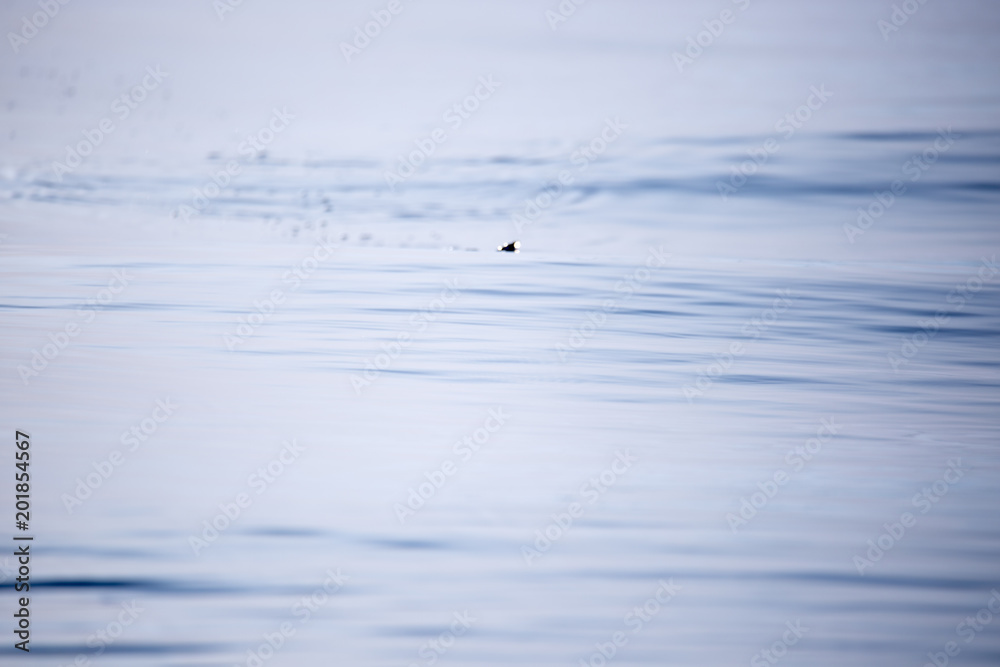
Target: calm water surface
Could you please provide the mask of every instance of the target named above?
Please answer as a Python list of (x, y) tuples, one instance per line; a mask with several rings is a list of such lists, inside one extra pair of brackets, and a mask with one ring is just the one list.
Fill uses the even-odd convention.
[[(358, 62), (329, 64), (338, 38), (379, 7), (245, 6), (219, 24), (206, 3), (181, 2), (174, 9), (109, 15), (111, 3), (73, 4), (0, 72), (7, 100), (0, 168), (0, 385), (3, 429), (32, 433), (32, 656), (13, 650), (6, 618), (0, 663), (22, 665), (462, 665), (895, 666), (1000, 664), (1000, 357), (1000, 129), (996, 125), (996, 11), (975, 3), (925, 4), (904, 29), (884, 40), (875, 23), (893, 11), (882, 3), (753, 3), (688, 72), (677, 73), (671, 54), (730, 3), (589, 3), (553, 34), (538, 2), (471, 11), (460, 3), (412, 4)], [(59, 180), (50, 167), (148, 63), (162, 63), (171, 77), (81, 168)], [(384, 174), (480, 76), (493, 72), (505, 86), (409, 180), (390, 191)], [(277, 103), (295, 108), (296, 124), (193, 217), (179, 213)], [(775, 127), (823, 84), (835, 94), (792, 136)], [(585, 166), (574, 155), (618, 115), (629, 128)], [(14, 558), (0, 557), (4, 600), (13, 599)], [(781, 145), (762, 165), (743, 165), (775, 136)], [(35, 4), (5, 11), (10, 26)], [(550, 186), (563, 170), (573, 177), (558, 193)], [(516, 237), (522, 253), (494, 252)]]
[[(996, 403), (997, 289), (988, 283), (959, 307), (948, 300), (979, 268), (673, 260), (645, 272), (646, 257), (597, 258), (340, 248), (295, 290), (281, 278), (312, 245), (173, 255), (157, 250), (126, 264), (95, 255), (7, 259), (5, 273), (25, 276), (4, 303), (11, 347), (22, 349), (75, 316), (74, 308), (119, 266), (135, 279), (27, 389), (7, 379), (9, 420), (32, 430), (39, 474), (36, 612), (44, 659), (58, 665), (87, 650), (86, 637), (117, 618), (121, 603), (136, 601), (145, 611), (100, 660), (108, 664), (234, 664), (288, 622), (293, 632), (274, 663), (428, 664), (428, 642), (449, 629), (454, 611), (476, 620), (441, 660), (461, 664), (575, 664), (621, 631), (628, 640), (615, 659), (622, 664), (743, 664), (799, 622), (809, 630), (784, 658), (788, 664), (919, 664), (924, 654), (956, 639), (956, 625), (985, 606), (998, 582)], [(285, 296), (273, 314), (230, 352), (225, 339), (275, 289)], [(175, 413), (133, 450), (120, 433), (155, 414), (156, 398), (176, 404)], [(65, 498), (117, 448), (125, 459), (79, 506)], [(1000, 652), (996, 633), (986, 628), (962, 649), (963, 664), (991, 665)], [(916, 521), (876, 561), (857, 563), (905, 511)], [(662, 579), (679, 587), (672, 600), (641, 624), (629, 612), (655, 598)], [(939, 309), (949, 318), (910, 358), (902, 348)], [(425, 501), (406, 513), (409, 492), (436, 478), (440, 488), (424, 487)], [(347, 579), (328, 600), (322, 590), (330, 571)], [(634, 276), (634, 294), (614, 289)]]

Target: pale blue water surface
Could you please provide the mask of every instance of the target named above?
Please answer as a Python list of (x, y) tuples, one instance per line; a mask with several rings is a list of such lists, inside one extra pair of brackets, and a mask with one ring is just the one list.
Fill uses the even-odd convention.
[[(887, 2), (588, 2), (551, 28), (558, 2), (410, 2), (350, 61), (341, 49), (384, 3), (243, 3), (220, 17), (211, 2), (127, 3), (70, 3), (0, 63), (0, 290), (2, 428), (31, 433), (31, 655), (13, 648), (14, 558), (0, 559), (4, 616), (0, 663), (16, 665), (642, 665), (1000, 665), (1000, 264), (1000, 118), (996, 5), (977, 2), (914, 2), (904, 22)], [(446, 136), (404, 182), (388, 188), (386, 174), (438, 128)], [(105, 117), (115, 125), (77, 169), (55, 168)], [(167, 73), (123, 119), (111, 104), (140, 84), (149, 66)], [(275, 108), (295, 116), (261, 151), (241, 152), (241, 142), (269, 126)], [(6, 444), (0, 490), (13, 521), (13, 445)], [(675, 58), (724, 16), (729, 21), (688, 64)], [(14, 1), (0, 12), (6, 33), (39, 7)], [(479, 89), (481, 98), (456, 128), (446, 112)], [(232, 159), (240, 169), (217, 194), (197, 200)], [(521, 253), (494, 252), (519, 238)]]

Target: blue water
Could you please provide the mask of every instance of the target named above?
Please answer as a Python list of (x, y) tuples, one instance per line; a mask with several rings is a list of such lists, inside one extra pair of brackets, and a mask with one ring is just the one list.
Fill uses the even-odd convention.
[[(244, 4), (220, 21), (209, 3), (183, 2), (163, 8), (71, 3), (0, 69), (7, 110), (0, 118), (0, 291), (2, 428), (32, 434), (31, 656), (12, 647), (15, 558), (0, 557), (5, 664), (208, 665), (854, 665), (1000, 665), (1000, 357), (1000, 143), (994, 7), (972, 2), (925, 4), (885, 40), (876, 22), (892, 15), (892, 3), (587, 3), (553, 32), (540, 2), (471, 8), (456, 2), (409, 4), (357, 60), (346, 64), (337, 46), (383, 5)], [(171, 75), (80, 167), (60, 176), (52, 165), (156, 62)], [(441, 114), (492, 72), (503, 84), (461, 128), (448, 127)], [(728, 8), (735, 22), (682, 73), (671, 55)], [(253, 157), (239, 154), (239, 142), (285, 104), (298, 115), (293, 124)], [(390, 189), (385, 174), (439, 125), (449, 136), (410, 176)], [(823, 84), (834, 94), (789, 134), (782, 121)], [(233, 159), (240, 171), (201, 207), (195, 198)], [(38, 6), (11, 2), (1, 25), (15, 27)], [(12, 508), (13, 486), (3, 481), (4, 507)], [(517, 238), (521, 253), (494, 251)]]

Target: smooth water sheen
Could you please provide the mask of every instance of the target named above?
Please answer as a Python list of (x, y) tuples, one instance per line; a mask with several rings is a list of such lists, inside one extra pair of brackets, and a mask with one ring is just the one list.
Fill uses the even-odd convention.
[[(411, 3), (355, 63), (345, 64), (336, 45), (381, 7), (243, 6), (219, 23), (208, 2), (145, 10), (73, 3), (0, 72), (9, 99), (0, 188), (0, 301), (4, 432), (28, 431), (32, 442), (31, 656), (13, 649), (11, 611), (4, 612), (0, 663), (16, 665), (460, 665), (895, 666), (1000, 664), (1000, 264), (1000, 135), (994, 9), (969, 2), (927, 4), (886, 41), (875, 24), (893, 11), (882, 3), (752, 3), (688, 72), (678, 73), (671, 55), (730, 3), (589, 3), (551, 32), (542, 2), (473, 10), (460, 3)], [(59, 180), (50, 167), (147, 64), (159, 61), (172, 77), (84, 166)], [(481, 76), (492, 72), (505, 84), (412, 178), (390, 191), (383, 176)], [(277, 106), (288, 103), (300, 119), (199, 213), (177, 213)], [(790, 138), (774, 125), (824, 83), (835, 96)], [(718, 187), (772, 136), (782, 147), (724, 198)], [(617, 116), (630, 127), (584, 168), (573, 156)], [(13, 609), (16, 562), (0, 556), (4, 611)], [(2, 14), (11, 27), (36, 5), (22, 3)], [(183, 46), (160, 28), (189, 27)], [(522, 223), (529, 197), (544, 210)], [(3, 455), (0, 478), (9, 481), (13, 457)], [(3, 507), (12, 508), (12, 485), (2, 482)], [(494, 252), (518, 238), (522, 253)], [(552, 195), (561, 170), (573, 181)]]

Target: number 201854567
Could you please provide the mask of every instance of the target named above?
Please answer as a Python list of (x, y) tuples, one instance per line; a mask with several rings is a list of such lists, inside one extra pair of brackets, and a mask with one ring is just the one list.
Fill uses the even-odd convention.
[(28, 470), (30, 459), (30, 436), (17, 430), (15, 440), (17, 450), (15, 454), (15, 478), (16, 522), (26, 522), (30, 520), (30, 476)]

